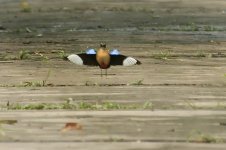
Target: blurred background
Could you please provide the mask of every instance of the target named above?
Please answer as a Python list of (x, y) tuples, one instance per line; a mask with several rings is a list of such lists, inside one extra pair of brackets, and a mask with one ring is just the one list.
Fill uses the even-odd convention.
[[(96, 46), (99, 42), (104, 41), (113, 46), (125, 46), (125, 44), (142, 44), (141, 47), (145, 44), (172, 43), (197, 43), (219, 41), (224, 41), (225, 37), (223, 33), (226, 29), (225, 24), (225, 10), (226, 2), (223, 0), (218, 0), (214, 1), (210, 0), (200, 1), (178, 0), (142, 0), (138, 1), (128, 0), (124, 1), (116, 0), (88, 0), (84, 1), (80, 0), (69, 0), (65, 1), (53, 0), (0, 0), (0, 33), (2, 43), (14, 43), (15, 46), (22, 46), (32, 49), (32, 46), (39, 46), (35, 49), (65, 49), (83, 49), (88, 46)], [(6, 44), (1, 46), (1, 50), (8, 49), (19, 49)]]

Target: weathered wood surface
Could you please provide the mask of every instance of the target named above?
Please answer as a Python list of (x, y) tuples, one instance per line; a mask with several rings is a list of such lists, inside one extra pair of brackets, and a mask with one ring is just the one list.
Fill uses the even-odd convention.
[[(0, 0), (0, 103), (1, 107), (0, 114), (0, 149), (9, 150), (27, 149), (31, 150), (84, 149), (135, 149), (157, 149), (161, 150), (172, 149), (223, 150), (226, 146), (226, 120), (226, 76), (226, 39), (225, 12), (226, 4), (224, 0), (213, 1), (209, 0), (203, 1), (144, 0), (140, 1), (82, 1), (78, 0), (70, 1), (40, 0), (30, 1), (32, 12), (28, 13), (20, 12), (19, 2), (15, 0)], [(111, 47), (120, 49), (123, 54), (133, 56), (141, 61), (143, 65), (128, 67), (113, 67), (109, 69), (109, 76), (101, 78), (99, 69), (94, 67), (87, 67), (77, 66), (61, 59), (58, 52), (63, 50), (67, 53), (77, 53), (83, 51), (88, 47), (97, 47), (100, 41), (105, 41)], [(76, 102), (108, 102), (128, 104), (143, 104), (148, 101), (153, 105), (151, 110), (122, 110), (108, 111), (42, 110), (8, 110), (2, 107), (11, 104), (63, 103), (69, 100)], [(83, 129), (67, 132), (60, 132), (67, 122), (76, 122), (82, 125)], [(20, 50), (28, 50), (33, 58), (26, 60), (18, 60)], [(25, 82), (41, 82), (45, 79), (47, 86), (42, 87), (34, 86), (24, 87)], [(42, 55), (50, 58), (45, 60)], [(214, 142), (210, 144), (206, 142)]]
[[(1, 145), (5, 147), (6, 143), (9, 142), (10, 148), (17, 144), (11, 142), (17, 142), (21, 147), (30, 148), (34, 143), (33, 149), (39, 149), (38, 143), (42, 145), (44, 143), (47, 147), (41, 145), (41, 148), (49, 148), (53, 149), (59, 146), (61, 147), (70, 147), (76, 148), (80, 146), (83, 148), (91, 148), (95, 142), (104, 146), (112, 145), (112, 147), (121, 145), (123, 149), (129, 149), (133, 148), (130, 144), (143, 149), (163, 149), (167, 147), (182, 147), (189, 148), (197, 146), (196, 148), (209, 148), (213, 147), (213, 144), (199, 144), (189, 143), (193, 135), (197, 131), (201, 131), (206, 134), (213, 135), (219, 138), (225, 139), (224, 127), (226, 112), (224, 111), (210, 111), (206, 110), (202, 111), (184, 111), (174, 110), (170, 111), (165, 110), (161, 111), (84, 111), (13, 111), (1, 112), (1, 120), (17, 120), (17, 123), (10, 125), (2, 124), (2, 128), (5, 128), (1, 132)], [(75, 122), (79, 123), (83, 126), (82, 130), (71, 131), (67, 132), (60, 132), (66, 122)], [(223, 143), (218, 144), (214, 144), (215, 148), (223, 149)], [(21, 143), (28, 143), (28, 147), (24, 145)], [(87, 141), (89, 145), (82, 144)], [(114, 142), (115, 144), (109, 144), (109, 142)], [(99, 146), (93, 148), (99, 149)]]
[(50, 149), (59, 150), (63, 149), (72, 150), (77, 149), (81, 150), (92, 149), (106, 150), (104, 149), (113, 150), (116, 148), (120, 150), (133, 150), (137, 149), (148, 150), (160, 150), (171, 149), (198, 150), (224, 150), (226, 145), (222, 144), (217, 144), (219, 145), (213, 144), (196, 144), (166, 143), (144, 142), (140, 143), (134, 142), (125, 142), (127, 143), (117, 142), (110, 143), (102, 142), (93, 142), (83, 143), (85, 142), (77, 143), (78, 142), (71, 143), (63, 142), (55, 143), (57, 142), (51, 143), (26, 143), (20, 142), (22, 143), (2, 143), (1, 146), (6, 150), (21, 150), (25, 149), (34, 150), (41, 150)]

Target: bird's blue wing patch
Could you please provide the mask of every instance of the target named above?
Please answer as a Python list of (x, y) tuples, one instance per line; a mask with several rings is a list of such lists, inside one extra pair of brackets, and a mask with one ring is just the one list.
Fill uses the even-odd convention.
[(96, 53), (95, 49), (87, 49), (86, 52), (86, 54), (96, 54)]
[(118, 49), (113, 49), (110, 51), (110, 55), (120, 55), (120, 53)]

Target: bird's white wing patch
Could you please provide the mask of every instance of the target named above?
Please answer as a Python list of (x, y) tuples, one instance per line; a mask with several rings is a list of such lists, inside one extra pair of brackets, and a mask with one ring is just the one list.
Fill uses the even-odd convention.
[(86, 49), (86, 54), (96, 54), (96, 53), (95, 49), (88, 49), (87, 51)]
[(137, 60), (131, 57), (127, 57), (124, 61), (123, 59), (123, 66), (131, 66), (136, 64), (137, 62)]
[(83, 65), (83, 61), (79, 56), (75, 54), (72, 54), (68, 56), (68, 59), (72, 62), (78, 65)]
[(113, 49), (110, 51), (110, 55), (119, 55), (120, 54), (119, 50), (115, 49)]

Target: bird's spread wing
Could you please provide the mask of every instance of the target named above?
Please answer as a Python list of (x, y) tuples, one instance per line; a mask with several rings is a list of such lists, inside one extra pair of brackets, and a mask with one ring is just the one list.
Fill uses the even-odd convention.
[(131, 66), (137, 64), (138, 64), (138, 65), (142, 63), (138, 60), (131, 57), (126, 56), (122, 55), (118, 54), (120, 55), (109, 55), (111, 56), (111, 60), (110, 65), (116, 65)]
[(79, 54), (72, 54), (67, 57), (70, 61), (78, 65), (83, 65), (94, 66), (98, 66), (98, 62), (96, 60), (96, 54), (92, 54), (83, 53)]

